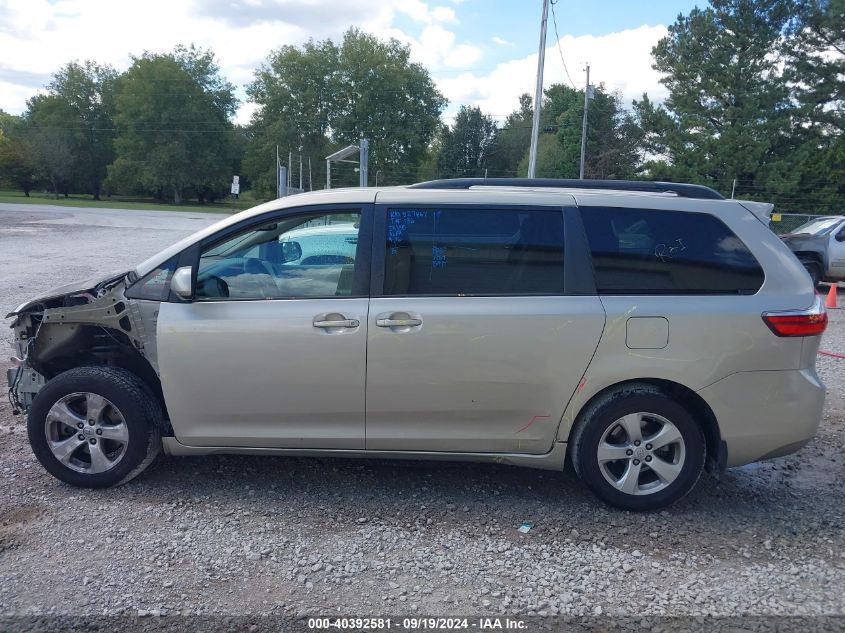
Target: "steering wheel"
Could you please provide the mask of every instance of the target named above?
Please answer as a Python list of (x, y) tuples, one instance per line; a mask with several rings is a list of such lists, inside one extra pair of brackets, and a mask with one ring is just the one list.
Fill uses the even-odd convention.
[(215, 276), (210, 276), (206, 278), (198, 281), (197, 296), (204, 297), (225, 298), (229, 298), (229, 289), (228, 285), (221, 277)]
[(244, 262), (244, 271), (247, 277), (252, 277), (247, 282), (250, 288), (250, 293), (258, 293), (265, 298), (273, 298), (278, 296), (279, 292), (275, 272), (269, 263), (256, 258), (247, 258)]
[(248, 274), (266, 275), (270, 275), (271, 277), (275, 277), (275, 273), (268, 263), (257, 258), (247, 258), (244, 263), (244, 272)]

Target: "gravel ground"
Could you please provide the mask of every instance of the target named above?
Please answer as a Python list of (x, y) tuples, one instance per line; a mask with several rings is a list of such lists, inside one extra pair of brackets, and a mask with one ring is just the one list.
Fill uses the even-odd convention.
[[(719, 479), (705, 475), (691, 495), (665, 512), (636, 514), (613, 510), (595, 501), (570, 472), (552, 473), (494, 465), (284, 458), (218, 457), (165, 459), (145, 475), (122, 488), (96, 491), (75, 489), (55, 481), (37, 464), (26, 442), (23, 417), (13, 417), (6, 401), (0, 408), (0, 614), (146, 615), (189, 614), (354, 615), (397, 614), (745, 615), (845, 615), (845, 494), (841, 485), (845, 474), (845, 360), (819, 357), (819, 370), (828, 387), (828, 400), (818, 437), (796, 455), (729, 471)], [(8, 309), (40, 289), (130, 264), (210, 220), (201, 216), (121, 211), (121, 222), (145, 230), (129, 232), (126, 226), (105, 226), (100, 214), (43, 211), (5, 212), (0, 205), (0, 308)], [(845, 354), (845, 311), (834, 311), (822, 348)], [(516, 530), (524, 520), (535, 525), (526, 535)]]

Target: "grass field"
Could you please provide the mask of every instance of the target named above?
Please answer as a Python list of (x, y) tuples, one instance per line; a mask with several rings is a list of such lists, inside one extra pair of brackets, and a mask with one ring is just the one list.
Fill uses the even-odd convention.
[[(51, 193), (37, 192), (31, 192), (28, 198), (20, 191), (0, 190), (0, 203), (46, 204), (64, 206), (100, 208), (115, 208), (149, 210), (182, 211), (195, 212), (199, 211), (226, 214), (232, 213), (232, 205), (231, 200), (221, 201), (211, 204), (203, 204), (189, 203), (177, 205), (156, 202), (149, 198), (126, 196), (120, 196), (104, 197), (97, 202), (88, 195), (71, 194), (67, 199), (63, 196), (55, 197)], [(235, 202), (234, 208), (235, 212), (254, 206), (262, 201), (249, 198), (241, 198)]]

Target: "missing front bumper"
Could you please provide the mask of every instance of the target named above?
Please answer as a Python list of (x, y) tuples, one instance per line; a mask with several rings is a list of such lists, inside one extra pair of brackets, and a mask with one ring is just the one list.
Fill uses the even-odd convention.
[(40, 374), (30, 368), (25, 367), (14, 367), (7, 369), (7, 382), (13, 398), (17, 405), (25, 410), (29, 409), (35, 396), (46, 383), (46, 379)]

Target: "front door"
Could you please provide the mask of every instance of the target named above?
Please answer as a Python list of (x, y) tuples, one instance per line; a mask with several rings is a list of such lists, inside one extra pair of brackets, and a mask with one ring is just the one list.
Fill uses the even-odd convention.
[(176, 438), (185, 445), (206, 446), (362, 449), (364, 445), (365, 367), (368, 317), (369, 208), (362, 228), (362, 209), (342, 209), (276, 217), (210, 240), (202, 248), (198, 258), (194, 301), (185, 303), (162, 303), (158, 323), (158, 356), (165, 398)]
[(841, 279), (845, 279), (845, 223), (841, 223), (840, 226), (832, 231), (829, 238), (829, 250), (830, 268), (831, 276)]
[[(368, 320), (367, 449), (462, 452), (545, 453), (551, 449), (563, 411), (580, 382), (600, 338), (605, 315), (598, 297), (567, 294), (564, 271), (564, 221), (562, 208), (430, 207), (388, 207), (379, 209), (381, 228), (374, 234), (374, 258), (383, 256), (383, 288), (374, 288)], [(382, 268), (382, 263), (374, 259), (374, 270)], [(378, 272), (373, 278), (382, 285)]]

